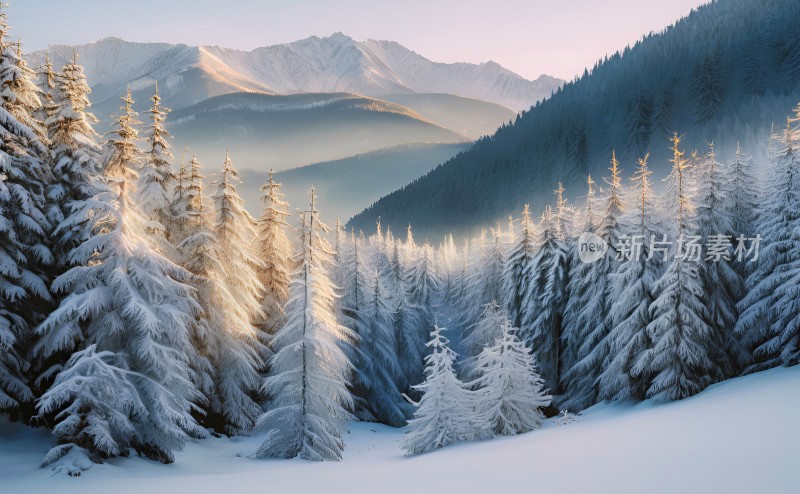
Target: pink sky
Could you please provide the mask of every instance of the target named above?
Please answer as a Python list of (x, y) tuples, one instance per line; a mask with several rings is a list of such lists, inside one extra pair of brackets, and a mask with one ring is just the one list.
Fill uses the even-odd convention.
[(705, 1), (697, 0), (497, 0), (493, 1), (457, 0), (171, 0), (139, 0), (132, 2), (101, 0), (10, 0), (8, 11), (13, 36), (22, 38), (28, 51), (43, 48), (50, 44), (83, 44), (112, 35), (131, 41), (158, 41), (176, 43), (216, 45), (244, 49), (293, 41), (313, 35), (327, 35), (340, 31), (358, 40), (370, 38), (396, 41), (434, 61), (451, 62), (462, 61), (475, 63), (492, 60), (528, 78), (534, 78), (543, 73), (569, 79), (605, 55), (631, 44), (648, 32), (661, 30)]

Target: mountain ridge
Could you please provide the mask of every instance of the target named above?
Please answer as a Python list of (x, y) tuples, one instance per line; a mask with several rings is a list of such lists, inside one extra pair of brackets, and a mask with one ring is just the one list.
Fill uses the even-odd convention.
[(195, 103), (205, 98), (199, 93), (194, 99), (176, 100), (179, 104), (169, 101), (184, 85), (197, 86), (197, 81), (191, 82), (186, 78), (199, 79), (206, 85), (206, 98), (230, 92), (245, 91), (277, 94), (350, 92), (375, 97), (396, 93), (445, 93), (497, 103), (517, 111), (527, 108), (549, 95), (564, 82), (546, 74), (531, 82), (494, 62), (486, 62), (479, 64), (434, 62), (396, 42), (379, 40), (358, 41), (340, 32), (327, 37), (312, 36), (298, 41), (256, 48), (248, 51), (215, 46), (194, 46), (183, 44), (127, 42), (117, 37), (109, 37), (83, 45), (51, 45), (48, 49), (33, 52), (30, 56), (32, 66), (39, 66), (48, 52), (57, 68), (69, 60), (74, 49), (85, 67), (90, 84), (100, 86), (97, 103), (101, 103), (129, 86), (136, 88), (152, 87), (156, 80), (167, 79), (164, 100), (176, 108)]

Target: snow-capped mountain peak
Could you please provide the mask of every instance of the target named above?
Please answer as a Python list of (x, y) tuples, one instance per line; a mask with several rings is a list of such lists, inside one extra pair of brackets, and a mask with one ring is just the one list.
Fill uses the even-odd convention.
[[(88, 79), (95, 89), (95, 103), (114, 97), (130, 86), (137, 90), (153, 85), (157, 79), (164, 84), (164, 97), (174, 107), (185, 107), (209, 97), (232, 92), (258, 92), (270, 94), (322, 93), (347, 92), (379, 97), (391, 94), (416, 93), (445, 93), (497, 103), (515, 110), (521, 110), (550, 95), (563, 81), (547, 76), (529, 81), (491, 61), (479, 64), (459, 63), (450, 64), (433, 62), (395, 42), (374, 40), (358, 41), (340, 32), (325, 37), (313, 36), (299, 41), (243, 51), (216, 46), (193, 46), (158, 43), (132, 43), (114, 37), (75, 47), (59, 45), (50, 46), (49, 51), (55, 65), (60, 66), (70, 58), (74, 48), (85, 66)], [(33, 66), (43, 62), (45, 51), (31, 54)], [(180, 98), (169, 99), (181, 92)]]

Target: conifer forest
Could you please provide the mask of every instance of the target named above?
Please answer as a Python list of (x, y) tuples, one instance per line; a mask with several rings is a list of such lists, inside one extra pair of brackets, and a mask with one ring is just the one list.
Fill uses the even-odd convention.
[[(481, 82), (490, 64), (435, 64), (396, 43), (354, 40), (341, 34), (246, 52), (204, 46), (137, 44), (116, 39), (30, 51), (11, 29), (13, 7), (0, 7), (0, 465), (0, 492), (104, 491), (131, 475), (130, 492), (215, 492), (225, 485), (238, 491), (304, 492), (332, 487), (339, 492), (485, 492), (492, 486), (513, 493), (539, 486), (560, 492), (672, 492), (685, 480), (684, 492), (793, 492), (790, 471), (771, 459), (763, 477), (743, 468), (730, 476), (715, 467), (677, 467), (690, 449), (720, 456), (703, 459), (723, 469), (728, 454), (752, 455), (765, 437), (784, 461), (799, 453), (796, 411), (800, 403), (800, 26), (800, 8), (789, 1), (716, 0), (567, 82), (552, 78), (530, 81), (503, 68), (502, 83)], [(262, 147), (259, 121), (304, 133), (308, 149), (327, 150), (343, 137), (317, 129), (365, 125), (359, 146), (391, 135), (432, 146), (381, 141), (379, 152), (348, 149), (317, 165), (342, 178), (341, 191), (312, 172), (257, 158)], [(704, 59), (681, 74), (674, 37), (701, 30), (726, 41), (698, 48)], [(388, 170), (410, 160), (421, 163), (450, 138), (449, 161), (437, 159), (412, 182)], [(379, 180), (393, 191), (379, 200), (345, 184), (350, 180)], [(477, 141), (464, 129), (491, 110), (499, 117)], [(673, 83), (654, 97), (639, 87), (674, 76)], [(677, 477), (660, 486), (651, 471), (659, 464)], [(361, 201), (360, 209), (338, 216), (346, 196)], [(633, 472), (641, 462), (654, 465), (612, 480), (596, 472)], [(335, 73), (358, 53), (359, 68)], [(286, 459), (334, 462), (329, 469)], [(763, 20), (762, 45), (748, 46)], [(654, 52), (671, 59), (660, 74)], [(624, 73), (642, 72), (626, 91)], [(197, 49), (198, 63), (176, 70)], [(231, 477), (232, 484), (217, 484), (220, 472)], [(576, 131), (565, 130), (559, 118), (571, 120)], [(717, 428), (733, 442), (708, 435)]]

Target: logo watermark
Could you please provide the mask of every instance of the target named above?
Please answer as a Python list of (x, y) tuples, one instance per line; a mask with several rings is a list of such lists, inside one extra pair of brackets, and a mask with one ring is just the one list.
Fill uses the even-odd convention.
[(592, 263), (602, 258), (605, 254), (609, 247), (606, 241), (599, 236), (591, 232), (583, 232), (578, 239), (578, 254), (581, 261), (585, 263)]
[[(707, 236), (704, 244), (701, 236), (681, 236), (675, 241), (669, 240), (667, 235), (651, 235), (648, 240), (642, 235), (621, 235), (613, 247), (616, 259), (621, 261), (632, 260), (636, 261), (645, 260), (649, 261), (659, 254), (662, 261), (679, 258), (689, 262), (754, 262), (758, 260), (762, 237), (758, 234), (754, 237), (739, 236), (737, 237), (721, 234)], [(578, 239), (577, 249), (580, 260), (585, 263), (593, 263), (604, 257), (610, 246), (603, 238), (591, 232), (583, 232)]]

